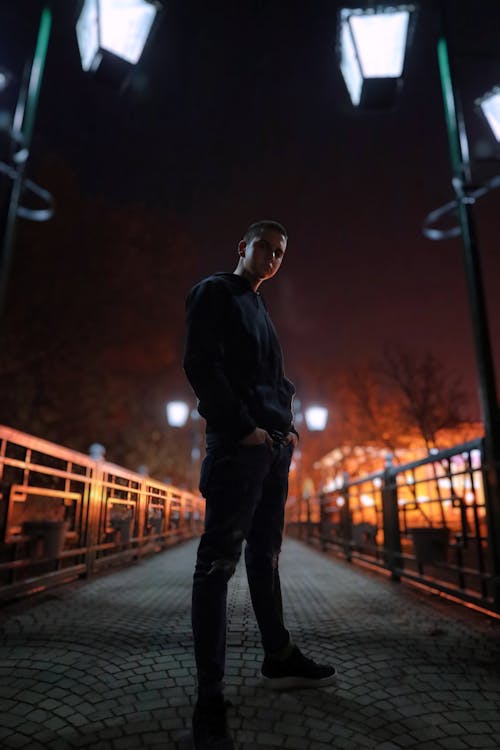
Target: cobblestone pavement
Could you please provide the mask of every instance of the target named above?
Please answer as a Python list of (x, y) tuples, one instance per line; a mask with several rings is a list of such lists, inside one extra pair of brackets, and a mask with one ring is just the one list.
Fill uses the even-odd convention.
[[(241, 563), (231, 583), (226, 695), (233, 701), (230, 722), (238, 750), (257, 748), (295, 748), (299, 750), (363, 750), (500, 748), (500, 622), (348, 565), (287, 539), (281, 559), (286, 621), (297, 643), (311, 656), (336, 663), (339, 673), (336, 685), (324, 689), (271, 693), (259, 684), (258, 674), (262, 655)], [(4, 608), (0, 620), (0, 747), (37, 749), (91, 748), (95, 750), (135, 750), (141, 748), (190, 749), (190, 723), (193, 703), (194, 669), (189, 617), (191, 576), (196, 548), (195, 540), (129, 567), (86, 582), (71, 584)]]

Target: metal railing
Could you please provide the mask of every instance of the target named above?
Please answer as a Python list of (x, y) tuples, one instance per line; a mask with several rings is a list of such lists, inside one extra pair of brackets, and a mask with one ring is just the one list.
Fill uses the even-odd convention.
[(495, 536), (490, 519), (488, 488), (485, 480), (483, 439), (479, 439), (428, 455), (425, 459), (399, 466), (388, 463), (383, 471), (351, 480), (346, 476), (339, 478), (333, 490), (307, 500), (307, 522), (303, 516), (303, 509), (297, 504), (290, 515), (286, 530), (291, 534), (332, 551), (349, 561), (355, 561), (388, 571), (395, 580), (405, 578), (488, 610), (500, 612), (500, 602), (497, 598), (499, 571), (494, 570), (495, 548), (500, 542)]
[(159, 551), (173, 543), (199, 534), (203, 523), (204, 503), (201, 497), (115, 465), (0, 425), (0, 599), (6, 600), (80, 577), (87, 577), (110, 565), (122, 564), (146, 554)]

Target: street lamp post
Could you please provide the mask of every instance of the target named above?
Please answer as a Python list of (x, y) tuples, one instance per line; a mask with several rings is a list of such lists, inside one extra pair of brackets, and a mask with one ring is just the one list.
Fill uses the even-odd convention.
[(438, 58), (453, 175), (452, 179), (463, 244), (466, 274), (477, 364), (480, 403), (485, 435), (485, 468), (487, 480), (486, 484), (489, 495), (486, 499), (489, 509), (489, 540), (495, 577), (494, 596), (496, 607), (500, 608), (500, 425), (496, 387), (496, 381), (477, 238), (476, 225), (473, 209), (475, 200), (472, 195), (471, 172), (467, 134), (459, 99), (454, 88), (446, 38), (443, 32), (438, 42)]
[[(328, 418), (328, 411), (325, 407), (317, 405), (310, 406), (302, 412), (300, 400), (294, 399), (294, 418), (295, 424), (300, 426), (304, 421), (309, 432), (320, 432), (324, 430), (326, 426)], [(304, 498), (306, 502), (306, 517), (307, 541), (311, 536), (311, 506), (310, 502), (311, 494), (311, 479), (307, 483), (303, 481), (302, 470), (302, 452), (299, 447), (295, 452), (294, 458), (296, 462), (299, 495), (298, 499), (299, 531), (302, 527), (302, 512)]]
[(117, 62), (117, 58), (129, 65), (135, 65), (140, 58), (160, 6), (151, 0), (85, 0), (76, 27), (77, 38), (83, 70), (95, 72), (111, 56), (111, 63)]
[[(496, 608), (500, 610), (500, 424), (495, 375), (473, 208), (476, 197), (471, 178), (471, 168), (467, 132), (459, 98), (454, 85), (445, 30), (445, 11), (442, 3), (442, 28), (437, 45), (437, 52), (452, 169), (452, 183), (455, 195), (453, 207), (457, 210), (464, 251), (465, 267), (478, 375), (478, 389), (485, 434), (485, 471), (487, 479), (487, 503), (489, 519), (489, 540), (493, 569), (493, 594)], [(378, 46), (378, 40), (367, 36), (357, 36), (352, 32), (352, 18), (349, 35), (345, 31), (340, 37), (341, 68), (344, 60), (349, 59), (353, 62), (354, 76), (358, 89), (362, 89), (364, 80), (363, 55), (360, 48), (367, 45), (371, 51)], [(389, 17), (402, 12), (413, 13), (414, 6), (387, 7), (383, 5), (369, 10), (341, 11), (340, 19), (341, 25), (354, 14), (355, 18)], [(500, 133), (498, 97), (485, 97), (484, 102), (490, 102), (486, 109), (485, 114), (498, 139)], [(354, 105), (362, 103), (362, 96), (353, 97), (349, 80), (346, 76), (344, 63), (343, 71)], [(407, 41), (393, 42), (393, 49), (403, 50)], [(400, 66), (399, 77), (403, 74)]]
[(174, 428), (182, 428), (187, 424), (189, 419), (191, 432), (190, 437), (190, 453), (188, 482), (192, 490), (196, 487), (199, 462), (201, 455), (201, 438), (199, 424), (200, 416), (196, 409), (190, 410), (188, 403), (181, 401), (172, 401), (167, 403), (166, 408), (167, 423)]

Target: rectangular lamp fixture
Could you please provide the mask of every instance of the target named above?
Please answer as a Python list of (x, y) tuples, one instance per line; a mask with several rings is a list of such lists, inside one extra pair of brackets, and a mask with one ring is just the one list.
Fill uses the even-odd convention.
[(500, 87), (495, 87), (495, 88), (476, 101), (476, 102), (480, 107), (497, 141), (500, 142)]
[(353, 106), (381, 108), (392, 104), (401, 81), (403, 72), (410, 20), (414, 5), (394, 6), (378, 6), (368, 9), (341, 8), (339, 19), (339, 43), (338, 47), (341, 69)]
[(136, 64), (142, 53), (159, 7), (148, 0), (85, 0), (76, 28), (82, 66), (85, 71), (96, 71), (100, 64), (105, 51), (131, 64)]

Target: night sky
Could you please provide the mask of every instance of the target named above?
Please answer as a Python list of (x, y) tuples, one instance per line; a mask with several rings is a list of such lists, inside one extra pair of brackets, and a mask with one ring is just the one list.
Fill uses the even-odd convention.
[[(470, 395), (470, 416), (478, 416), (475, 360), (460, 239), (432, 242), (421, 235), (425, 214), (452, 199), (451, 174), (435, 50), (439, 24), (433, 2), (421, 4), (406, 65), (405, 84), (392, 112), (362, 113), (351, 108), (335, 56), (337, 1), (241, 0), (237, 2), (178, 0), (166, 1), (151, 40), (125, 91), (120, 92), (81, 71), (74, 28), (80, 4), (69, 0), (54, 3), (54, 24), (32, 149), (30, 176), (42, 180), (36, 166), (46, 154), (56, 155), (75, 173), (82, 191), (117, 206), (143, 204), (176, 219), (190, 237), (197, 254), (187, 273), (185, 291), (201, 277), (217, 270), (234, 270), (237, 243), (248, 224), (260, 218), (276, 218), (289, 229), (289, 247), (280, 275), (262, 289), (284, 346), (287, 374), (298, 383), (303, 402), (322, 397), (312, 372), (335, 371), (379, 355), (386, 343), (438, 354), (451, 368), (461, 372)], [(463, 92), (472, 151), (487, 148), (494, 138), (473, 108), (473, 99), (500, 82), (500, 62), (490, 59), (500, 36), (500, 4), (495, 0), (449, 1), (451, 54), (459, 57), (457, 80)], [(498, 191), (482, 198), (476, 212), (497, 372), (500, 368), (500, 256), (498, 252)], [(0, 64), (18, 73), (34, 44), (41, 1), (2, 0), (0, 12)], [(475, 169), (477, 180), (493, 175), (499, 164), (489, 160)], [(147, 260), (153, 269), (165, 251), (160, 241)], [(50, 174), (43, 173), (43, 185), (51, 190)]]

